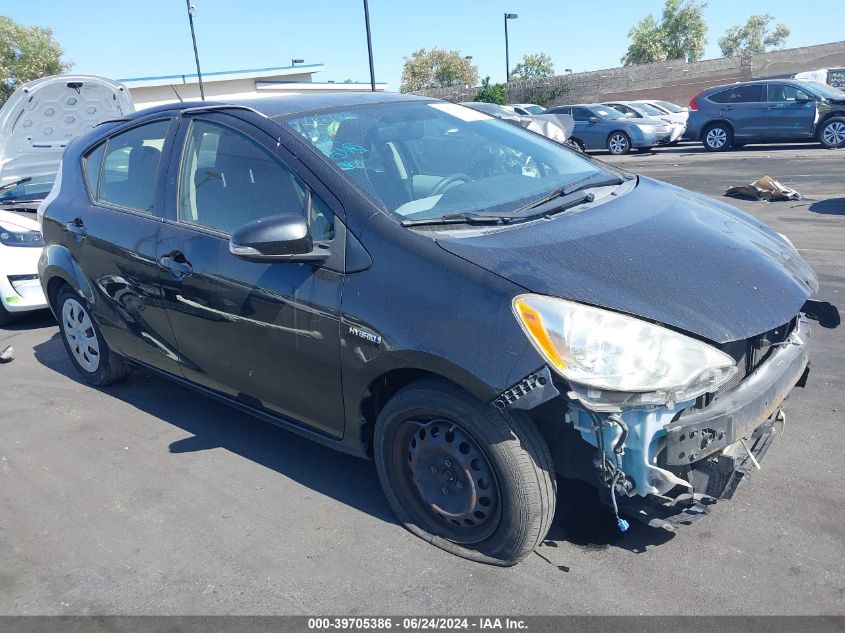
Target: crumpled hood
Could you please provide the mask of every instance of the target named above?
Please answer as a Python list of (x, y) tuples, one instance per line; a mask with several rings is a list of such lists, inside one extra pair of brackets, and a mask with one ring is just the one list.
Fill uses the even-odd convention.
[(559, 215), (552, 219), (468, 237), (438, 236), (440, 247), (520, 285), (530, 291), (609, 308), (672, 326), (718, 343), (749, 338), (786, 323), (798, 313), (807, 297), (819, 288), (813, 270), (783, 237), (752, 217), (722, 202), (647, 178), (642, 178), (632, 192), (583, 211)]

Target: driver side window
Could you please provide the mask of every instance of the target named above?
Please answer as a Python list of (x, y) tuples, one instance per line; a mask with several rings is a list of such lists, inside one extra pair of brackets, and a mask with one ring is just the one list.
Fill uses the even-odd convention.
[(180, 221), (213, 229), (229, 234), (250, 221), (283, 213), (297, 213), (308, 217), (314, 241), (333, 239), (334, 234), (334, 217), (326, 205), (310, 192), (304, 183), (264, 148), (248, 137), (232, 129), (201, 120), (194, 120), (191, 125), (186, 142), (181, 167), (177, 216)]

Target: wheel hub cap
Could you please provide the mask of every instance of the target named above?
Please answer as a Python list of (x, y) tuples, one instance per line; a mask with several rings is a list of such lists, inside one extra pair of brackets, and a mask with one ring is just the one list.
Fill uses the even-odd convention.
[(72, 298), (65, 301), (62, 310), (62, 318), (64, 333), (70, 349), (75, 359), (82, 368), (89, 372), (94, 372), (99, 368), (100, 357), (98, 340), (91, 321), (80, 302)]
[(835, 122), (825, 127), (823, 137), (826, 143), (830, 145), (839, 145), (845, 142), (845, 124), (839, 122)]
[(706, 139), (708, 144), (712, 147), (717, 148), (722, 147), (725, 143), (727, 139), (726, 133), (723, 129), (719, 128), (715, 128), (708, 133)]

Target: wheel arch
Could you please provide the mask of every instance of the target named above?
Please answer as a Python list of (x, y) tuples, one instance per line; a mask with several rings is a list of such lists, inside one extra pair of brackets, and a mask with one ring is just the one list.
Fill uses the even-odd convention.
[(819, 138), (822, 130), (827, 122), (832, 118), (845, 118), (845, 109), (837, 109), (839, 110), (834, 110), (827, 113), (825, 115), (817, 124), (815, 134), (816, 138)]
[(88, 301), (92, 302), (94, 298), (92, 289), (78, 263), (64, 246), (54, 244), (44, 248), (39, 265), (39, 275), (44, 292), (51, 310), (57, 318), (55, 306), (55, 299), (60, 287), (65, 284), (69, 285)]
[(702, 141), (706, 133), (713, 125), (717, 124), (721, 124), (727, 127), (730, 131), (732, 135), (735, 135), (735, 130), (733, 125), (728, 119), (722, 118), (717, 118), (709, 121), (702, 127), (700, 137), (701, 135)]

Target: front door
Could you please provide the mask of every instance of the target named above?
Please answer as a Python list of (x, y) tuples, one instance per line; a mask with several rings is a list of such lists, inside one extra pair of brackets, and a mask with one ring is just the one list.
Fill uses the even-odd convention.
[(798, 138), (810, 138), (814, 127), (816, 114), (816, 102), (808, 93), (792, 85), (777, 83), (772, 83), (767, 85), (767, 99), (763, 111), (763, 137), (771, 140)]
[(164, 292), (186, 379), (235, 398), (245, 404), (279, 414), (336, 437), (342, 436), (343, 422), (340, 364), (340, 309), (342, 273), (311, 263), (250, 263), (229, 254), (229, 235), (245, 223), (264, 217), (294, 212), (310, 218), (311, 237), (333, 249), (341, 248), (340, 240), (334, 240), (334, 213), (289, 166), (296, 161), (277, 147), (276, 140), (241, 120), (226, 114), (208, 114), (185, 118), (180, 128), (181, 160), (172, 165), (170, 204), (174, 205), (160, 232), (157, 257), (165, 273)]
[(587, 108), (579, 107), (572, 107), (572, 114), (575, 124), (574, 130), (572, 136), (581, 140), (585, 145), (587, 149), (603, 149), (605, 146), (607, 130), (600, 119), (596, 123), (589, 119), (597, 119), (597, 116)]

